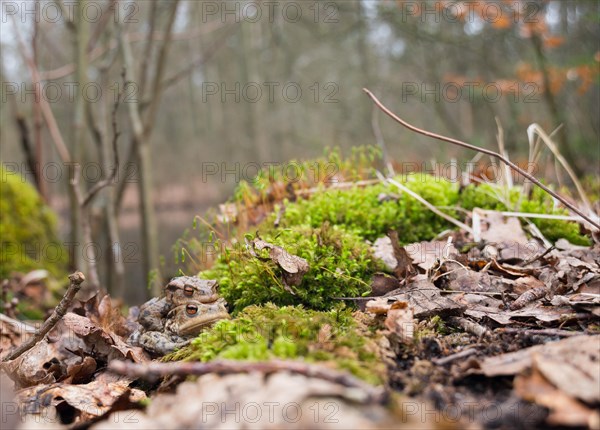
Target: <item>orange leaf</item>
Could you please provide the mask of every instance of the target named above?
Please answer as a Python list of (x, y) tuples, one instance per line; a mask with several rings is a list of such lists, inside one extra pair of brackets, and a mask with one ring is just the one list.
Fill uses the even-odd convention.
[(543, 42), (545, 47), (548, 48), (555, 48), (563, 44), (564, 42), (564, 38), (560, 36), (549, 36), (544, 38)]
[(491, 24), (493, 28), (500, 29), (505, 29), (510, 28), (511, 24), (511, 21), (509, 17), (505, 15), (498, 16)]

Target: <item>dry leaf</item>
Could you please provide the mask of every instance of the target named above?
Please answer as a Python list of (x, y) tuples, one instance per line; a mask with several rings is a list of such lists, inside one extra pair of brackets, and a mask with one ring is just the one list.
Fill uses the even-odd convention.
[(514, 389), (516, 394), (525, 400), (539, 404), (550, 409), (550, 414), (547, 422), (552, 425), (575, 426), (589, 426), (592, 422), (594, 414), (598, 415), (598, 411), (591, 409), (551, 384), (537, 369), (533, 369), (532, 374), (516, 376), (514, 383)]
[(403, 342), (409, 343), (414, 338), (415, 326), (413, 319), (413, 312), (406, 302), (400, 302), (400, 301), (392, 304), (385, 321), (385, 327), (398, 337)]

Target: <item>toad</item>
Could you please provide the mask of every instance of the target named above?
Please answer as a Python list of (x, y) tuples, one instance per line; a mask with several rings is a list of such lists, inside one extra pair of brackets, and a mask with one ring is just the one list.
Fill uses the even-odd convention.
[(141, 306), (138, 321), (141, 325), (141, 329), (134, 332), (129, 339), (130, 343), (141, 346), (153, 355), (164, 355), (186, 345), (205, 328), (219, 320), (229, 318), (225, 300), (218, 296), (218, 283), (213, 280), (203, 280), (196, 277), (183, 276), (173, 278), (164, 289), (165, 296), (161, 298), (153, 298)]

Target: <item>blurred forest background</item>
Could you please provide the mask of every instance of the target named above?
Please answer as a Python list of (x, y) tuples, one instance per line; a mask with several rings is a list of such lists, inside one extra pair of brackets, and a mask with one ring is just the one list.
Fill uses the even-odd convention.
[[(386, 118), (374, 116), (372, 104), (361, 90), (369, 87), (387, 106), (415, 125), (481, 146), (496, 147), (496, 117), (502, 126), (507, 149), (513, 160), (528, 160), (527, 126), (536, 121), (548, 132), (563, 124), (554, 137), (561, 151), (580, 175), (597, 175), (600, 161), (599, 130), (600, 7), (598, 1), (393, 1), (389, 0), (331, 1), (187, 1), (42, 0), (36, 1), (2, 1), (1, 50), (2, 109), (0, 115), (0, 158), (6, 171), (20, 172), (20, 177), (34, 185), (44, 199), (59, 215), (60, 239), (82, 243), (81, 216), (92, 213), (91, 236), (99, 244), (100, 282), (136, 303), (149, 271), (158, 266), (163, 255), (162, 277), (175, 275), (172, 246), (196, 216), (228, 198), (239, 181), (257, 170), (246, 163), (267, 163), (320, 156), (327, 147), (339, 146), (343, 152), (354, 146), (376, 143), (374, 129), (379, 128), (391, 157), (400, 162), (446, 162), (453, 158), (466, 162), (475, 155), (413, 134)], [(117, 185), (104, 189), (83, 212), (68, 181), (73, 171), (64, 163), (81, 162), (80, 190), (90, 189), (102, 177), (109, 177), (114, 161), (111, 146), (113, 135), (111, 113), (119, 93), (122, 100), (116, 113), (120, 167)], [(71, 264), (82, 264), (82, 252), (74, 251)]]

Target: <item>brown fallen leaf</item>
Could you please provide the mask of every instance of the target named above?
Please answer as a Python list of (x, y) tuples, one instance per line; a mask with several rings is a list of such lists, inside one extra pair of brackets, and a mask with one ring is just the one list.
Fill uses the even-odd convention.
[(386, 319), (384, 323), (385, 327), (401, 341), (406, 343), (411, 342), (414, 336), (415, 328), (412, 309), (406, 302), (399, 301), (392, 304), (389, 311), (388, 310)]
[(567, 340), (545, 345), (541, 350), (532, 352), (532, 358), (535, 366), (553, 385), (572, 396), (580, 399), (591, 404), (600, 403), (600, 336), (576, 336)]
[(417, 274), (417, 272), (413, 265), (411, 257), (408, 254), (405, 248), (400, 245), (397, 231), (393, 230), (388, 231), (388, 236), (390, 239), (394, 256), (397, 262), (394, 272), (396, 276), (399, 280), (408, 279)]
[(400, 287), (400, 281), (396, 277), (383, 273), (375, 273), (371, 279), (371, 296), (382, 296)]
[(130, 380), (122, 379), (121, 381), (106, 383), (102, 381), (93, 381), (87, 384), (79, 385), (58, 383), (47, 385), (41, 384), (16, 392), (17, 400), (23, 404), (27, 404), (27, 414), (45, 416), (48, 407), (53, 406), (55, 407), (64, 401), (76, 411), (75, 423), (81, 423), (107, 413), (111, 408), (113, 403), (127, 392), (134, 402), (146, 398), (144, 391), (129, 388)]
[[(393, 303), (386, 298), (377, 298), (373, 300), (369, 300), (366, 304), (366, 312), (376, 315), (386, 315), (389, 310), (390, 310)], [(407, 302), (402, 302), (405, 303)]]
[(571, 396), (585, 401), (592, 404), (600, 402), (600, 372), (597, 367), (600, 362), (600, 335), (593, 336), (584, 335), (570, 337), (559, 341), (531, 347), (514, 352), (486, 358), (480, 363), (481, 371), (487, 376), (513, 375), (521, 373), (535, 366), (546, 379), (559, 389)]
[[(251, 246), (256, 250), (268, 249), (270, 259), (282, 269), (282, 276), (285, 287), (293, 286), (297, 286), (301, 284), (303, 276), (307, 273), (310, 267), (308, 263), (305, 259), (289, 253), (282, 247), (269, 243), (257, 237), (251, 241)], [(290, 293), (295, 294), (292, 289), (287, 288)]]
[(61, 382), (66, 383), (71, 383), (76, 384), (83, 383), (90, 380), (92, 376), (95, 372), (97, 368), (97, 363), (95, 359), (89, 356), (82, 356), (80, 363), (70, 364), (72, 365), (67, 366), (67, 372), (68, 378)]
[(528, 260), (537, 255), (543, 250), (537, 242), (528, 240), (526, 235), (521, 226), (519, 219), (515, 217), (504, 217), (501, 213), (492, 211), (485, 211), (483, 214), (479, 212), (482, 217), (484, 227), (481, 232), (481, 238), (486, 244), (483, 254), (501, 261), (521, 261)]
[(460, 314), (466, 308), (451, 299), (442, 295), (439, 289), (423, 275), (418, 275), (413, 282), (407, 285), (406, 289), (402, 289), (389, 295), (383, 297), (390, 303), (397, 301), (408, 302), (410, 307), (413, 311), (415, 318), (428, 318), (435, 315), (447, 316)]
[(89, 318), (70, 312), (64, 316), (63, 321), (66, 326), (76, 335), (82, 339), (89, 348), (89, 353), (95, 357), (103, 361), (109, 361), (115, 359), (129, 359), (135, 362), (142, 362), (150, 360), (141, 347), (134, 347), (126, 344), (122, 338), (108, 329), (103, 329), (92, 322)]
[(52, 363), (59, 355), (56, 349), (56, 344), (49, 344), (47, 340), (43, 339), (23, 354), (15, 359), (4, 363), (4, 369), (12, 380), (16, 383), (19, 388), (52, 383), (63, 377), (67, 368), (63, 369), (55, 367), (50, 368)]
[(452, 242), (444, 241), (425, 241), (407, 245), (404, 247), (415, 265), (426, 271), (434, 267), (436, 261), (446, 259), (458, 253)]
[(519, 375), (514, 379), (514, 390), (517, 395), (525, 400), (542, 405), (550, 410), (550, 414), (547, 419), (547, 423), (551, 425), (592, 427), (591, 425), (594, 419), (598, 422), (598, 412), (588, 407), (554, 386), (535, 368), (529, 374)]

